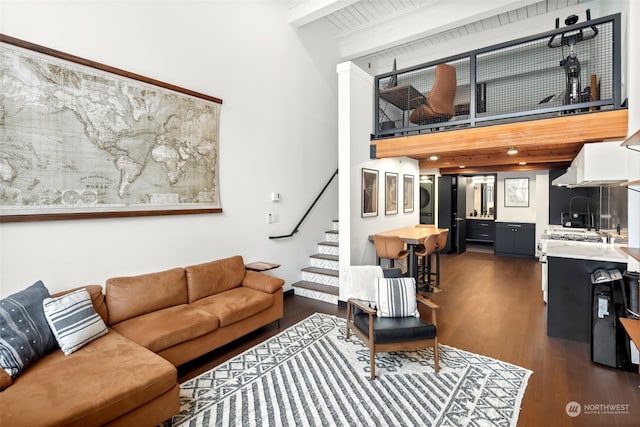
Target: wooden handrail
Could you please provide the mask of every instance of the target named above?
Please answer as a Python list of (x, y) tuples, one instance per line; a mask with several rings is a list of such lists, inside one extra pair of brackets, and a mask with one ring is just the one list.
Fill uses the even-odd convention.
[(332, 176), (329, 179), (318, 195), (297, 224), (294, 228), (291, 233), (284, 235), (273, 236), (269, 236), (269, 239), (277, 239), (291, 237), (299, 231), (299, 228), (309, 214), (320, 198), (324, 193), (329, 185), (332, 181), (338, 174), (338, 169), (336, 169)]

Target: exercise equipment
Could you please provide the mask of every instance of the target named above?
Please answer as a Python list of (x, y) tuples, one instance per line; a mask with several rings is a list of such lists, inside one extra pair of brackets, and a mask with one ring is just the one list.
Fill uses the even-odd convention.
[[(562, 59), (559, 64), (564, 69), (566, 77), (566, 86), (564, 98), (564, 105), (576, 104), (583, 102), (589, 102), (591, 91), (596, 89), (588, 86), (583, 90), (581, 87), (581, 67), (576, 50), (577, 43), (592, 39), (598, 35), (598, 30), (596, 26), (593, 25), (577, 29), (570, 29), (564, 32), (558, 34), (554, 34), (549, 40), (547, 46), (550, 48), (562, 47)], [(568, 27), (575, 25), (579, 19), (577, 15), (569, 15), (564, 22)], [(591, 21), (590, 9), (586, 9), (586, 21)], [(566, 45), (569, 49), (569, 53), (565, 58), (563, 49)], [(556, 18), (556, 29), (559, 29), (559, 18)]]

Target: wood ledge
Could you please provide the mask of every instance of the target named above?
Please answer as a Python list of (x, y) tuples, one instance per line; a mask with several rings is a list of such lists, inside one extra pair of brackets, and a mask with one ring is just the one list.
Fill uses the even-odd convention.
[[(584, 144), (608, 140), (623, 139), (627, 136), (628, 113), (626, 109), (594, 112), (489, 126), (451, 130), (404, 136), (372, 141), (371, 145), (375, 146), (376, 158), (408, 157), (420, 160), (420, 168), (433, 168), (444, 169), (450, 173), (461, 173), (460, 166), (465, 166), (464, 172), (490, 170), (494, 171), (513, 170), (530, 170), (566, 167), (575, 157)], [(519, 152), (514, 156), (510, 156), (505, 153), (510, 148), (516, 148)], [(437, 161), (428, 160), (433, 155), (439, 156)]]

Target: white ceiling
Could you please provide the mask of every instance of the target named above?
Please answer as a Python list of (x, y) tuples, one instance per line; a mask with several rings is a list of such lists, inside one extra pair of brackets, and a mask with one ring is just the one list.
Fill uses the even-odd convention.
[(534, 34), (555, 28), (555, 18), (559, 16), (562, 27), (565, 16), (577, 14), (581, 22), (585, 20), (585, 8), (591, 8), (592, 18), (598, 18), (599, 0), (357, 0), (291, 0), (290, 23), (296, 27), (315, 26), (322, 29), (324, 35), (336, 42), (342, 60), (352, 60), (373, 74), (390, 71), (393, 58), (398, 60), (398, 69), (480, 48), (485, 46)]

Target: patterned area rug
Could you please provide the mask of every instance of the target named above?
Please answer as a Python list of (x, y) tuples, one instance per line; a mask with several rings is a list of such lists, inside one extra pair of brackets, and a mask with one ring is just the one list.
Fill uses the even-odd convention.
[(309, 425), (330, 426), (413, 426), (516, 426), (521, 403), (531, 371), (514, 365), (440, 344), (440, 372), (435, 375), (432, 349), (411, 352), (383, 353), (376, 355), (376, 381), (369, 380), (369, 350), (355, 335), (348, 340), (345, 336), (345, 319), (317, 313), (227, 362), (181, 385), (181, 413), (173, 417), (173, 426), (234, 426), (238, 425), (293, 426)]

